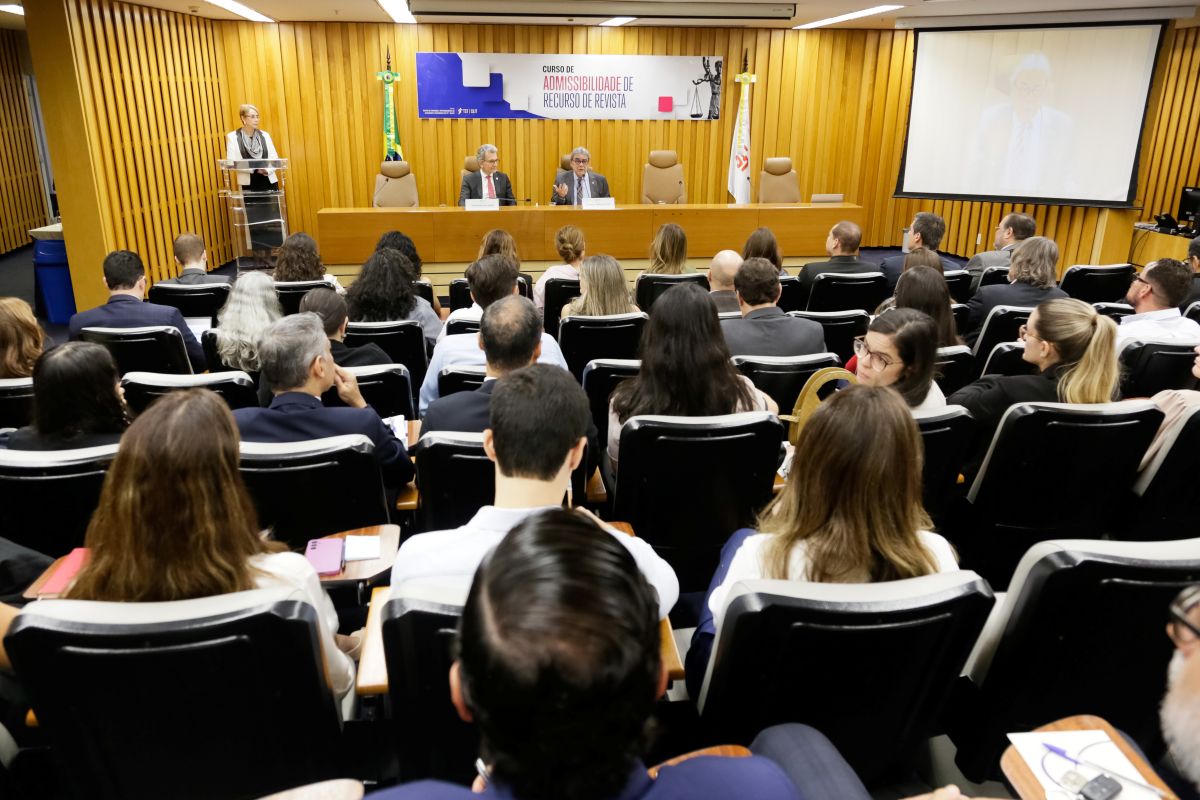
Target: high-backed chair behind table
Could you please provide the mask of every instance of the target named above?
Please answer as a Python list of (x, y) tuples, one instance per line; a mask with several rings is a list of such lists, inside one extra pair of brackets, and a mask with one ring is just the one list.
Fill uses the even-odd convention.
[(148, 603), (41, 600), (27, 606), (10, 629), (4, 645), (36, 712), (40, 731), (69, 769), (58, 771), (75, 796), (112, 800), (137, 800), (162, 797), (165, 792), (176, 798), (247, 798), (343, 774), (338, 704), (327, 683), (318, 644), (317, 612), (291, 590), (265, 589), (174, 602)]
[(117, 451), (116, 444), (74, 450), (40, 451), (0, 450), (0, 530), (5, 538), (52, 557), (61, 556), (82, 545), (91, 516), (98, 504), (104, 477)]
[[(476, 155), (469, 155), (464, 158), (463, 167), (460, 172), (460, 179), (471, 173), (477, 173), (480, 169)], [(455, 193), (459, 190), (460, 186), (455, 186)]]
[(419, 207), (419, 201), (416, 180), (407, 161), (383, 161), (376, 179), (373, 196), (373, 206), (378, 207)]
[(241, 441), (240, 469), (258, 512), (259, 524), (273, 528), (275, 538), (286, 543), (294, 550), (302, 550), (310, 539), (357, 528), (389, 522), (388, 506), (380, 468), (376, 461), (370, 439), (360, 433), (299, 442), (278, 444)]
[(811, 288), (807, 307), (807, 311), (840, 311), (858, 309), (871, 314), (889, 295), (886, 277), (880, 272), (849, 274), (827, 272), (817, 275)]
[(563, 307), (581, 295), (581, 285), (579, 279), (551, 278), (545, 282), (543, 325), (545, 332), (553, 338), (558, 339), (560, 318)]
[(707, 276), (703, 273), (670, 274), (644, 273), (637, 277), (635, 285), (635, 295), (637, 307), (648, 314), (653, 304), (661, 295), (675, 286), (684, 283), (694, 283), (709, 291), (709, 282)]
[(937, 525), (942, 521), (956, 492), (958, 477), (975, 432), (975, 421), (963, 406), (949, 405), (943, 408), (914, 414), (923, 441), (923, 505)]
[[(998, 591), (1006, 587), (1022, 554), (1037, 541), (1069, 537), (1098, 536), (1114, 528), (1119, 504), (1125, 500), (1142, 458), (1163, 419), (1163, 413), (1149, 400), (1105, 404), (1021, 403), (1010, 407), (1003, 417), (980, 468), (966, 496), (967, 506), (949, 528), (964, 566), (981, 572)], [(1013, 476), (1046, 475), (1055, 475), (1053, 492), (1030, 492), (1014, 490)], [(1062, 469), (1063, 454), (1069, 454), (1073, 464), (1103, 466), (1095, 469)]]
[(106, 347), (113, 356), (120, 373), (135, 371), (181, 374), (193, 374), (181, 332), (173, 326), (148, 326), (132, 328), (116, 328), (86, 327), (81, 329), (79, 339), (99, 344)]
[(788, 313), (792, 316), (817, 322), (822, 325), (826, 350), (837, 355), (846, 364), (854, 354), (854, 339), (866, 334), (871, 318), (869, 313), (859, 308), (845, 311), (793, 311)]
[(833, 353), (818, 353), (806, 355), (781, 357), (759, 356), (734, 356), (731, 360), (741, 373), (750, 379), (758, 389), (769, 396), (777, 403), (781, 414), (787, 414), (791, 412), (802, 389), (813, 374), (822, 369), (841, 366), (841, 360)]
[(1166, 389), (1194, 389), (1197, 382), (1192, 372), (1196, 357), (1196, 348), (1200, 342), (1194, 340), (1181, 342), (1128, 341), (1121, 349), (1119, 355), (1122, 368), (1121, 395), (1130, 398), (1149, 397)]
[(761, 580), (735, 582), (718, 624), (719, 633), (697, 703), (703, 728), (714, 741), (747, 744), (765, 727), (784, 722), (805, 722), (826, 734), (866, 784), (873, 787), (911, 774), (918, 752), (928, 738), (938, 732), (938, 716), (996, 600), (987, 584), (972, 571), (957, 571), (868, 585)]
[(458, 527), (469, 521), (480, 508), (493, 502), (495, 491), (494, 465), (488, 458), (483, 448), (481, 433), (437, 432), (422, 435), (413, 450), (417, 469), (417, 482), (421, 491), (417, 527), (421, 531), (439, 530)]
[(974, 360), (970, 348), (964, 345), (955, 345), (938, 348), (935, 363), (935, 379), (939, 387), (947, 397), (974, 380), (975, 376)]
[(217, 313), (229, 298), (232, 284), (221, 282), (194, 284), (170, 284), (159, 282), (150, 287), (148, 295), (149, 302), (178, 308), (185, 318), (208, 318), (215, 327)]
[(791, 157), (774, 157), (765, 159), (760, 176), (758, 203), (799, 203), (802, 197), (797, 173), (792, 167)]
[(452, 704), (447, 676), (454, 659), (454, 641), (470, 582), (442, 583), (431, 580), (413, 580), (393, 587), (381, 614), (381, 630), (388, 675), (388, 685), (401, 781), (440, 779), (468, 786), (475, 774), (474, 761), (478, 754), (479, 738), (475, 726), (460, 719)]
[(1008, 732), (1028, 730), (1083, 711), (1102, 717), (1138, 743), (1152, 764), (1163, 753), (1158, 710), (1163, 697), (1172, 644), (1163, 631), (1171, 601), (1182, 588), (1200, 581), (1200, 539), (1168, 542), (1123, 542), (1084, 540), (1042, 541), (1023, 556), (1006, 593), (987, 623), (947, 706), (944, 724), (957, 749), (956, 762), (967, 778), (976, 781), (995, 776)]
[(421, 323), (412, 320), (386, 322), (348, 322), (345, 341), (348, 346), (355, 347), (374, 342), (397, 364), (402, 364), (407, 368), (414, 391), (414, 402), (418, 390), (424, 380), (428, 366), (428, 352)]
[(0, 428), (19, 428), (30, 424), (32, 419), (33, 385), (32, 378), (12, 378), (8, 379), (0, 379)]
[(615, 493), (614, 518), (631, 524), (639, 537), (650, 543), (675, 569), (683, 592), (704, 591), (716, 567), (720, 548), (735, 530), (752, 524), (757, 513), (770, 500), (784, 429), (777, 416), (768, 412), (749, 412), (709, 417), (634, 416), (621, 429), (619, 463)]
[(300, 304), (305, 294), (315, 288), (327, 287), (331, 285), (322, 280), (313, 281), (276, 281), (274, 286), (285, 316), (298, 313)]
[(439, 396), (444, 397), (462, 391), (474, 391), (482, 385), (486, 377), (486, 371), (485, 367), (458, 365), (451, 365), (442, 369), (438, 376), (438, 384)]
[[(342, 368), (355, 376), (360, 391), (365, 401), (383, 418), (404, 415), (406, 420), (416, 419), (412, 385), (409, 370), (402, 364), (388, 364)], [(330, 407), (344, 406), (334, 386), (322, 396), (323, 404)]]
[(560, 346), (569, 368), (576, 379), (582, 381), (583, 372), (589, 363), (598, 359), (632, 359), (638, 357), (641, 337), (648, 318), (644, 312), (634, 312), (626, 314), (593, 317), (585, 316), (573, 316), (563, 320), (559, 330)]
[(685, 184), (683, 167), (678, 162), (678, 156), (675, 150), (654, 150), (649, 153), (648, 163), (644, 164), (641, 197), (641, 202), (647, 204), (687, 204), (687, 193)]
[(1075, 265), (1068, 268), (1063, 274), (1059, 287), (1070, 296), (1088, 303), (1122, 302), (1137, 271), (1131, 263), (1104, 265)]
[(640, 368), (641, 361), (637, 359), (606, 359), (593, 359), (586, 365), (582, 373), (581, 383), (588, 398), (593, 420), (598, 430), (598, 440), (603, 447), (607, 441), (608, 423), (608, 413), (611, 394), (618, 384), (636, 376)]
[(259, 406), (254, 382), (248, 374), (240, 371), (212, 372), (197, 375), (178, 375), (141, 372), (129, 372), (123, 376), (121, 382), (126, 402), (133, 411), (140, 413), (156, 399), (171, 392), (194, 388), (208, 389), (219, 395), (231, 409)]

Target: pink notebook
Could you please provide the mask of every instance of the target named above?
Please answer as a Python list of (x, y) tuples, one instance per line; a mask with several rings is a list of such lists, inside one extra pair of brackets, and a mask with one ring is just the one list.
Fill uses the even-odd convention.
[(89, 554), (88, 548), (74, 548), (64, 559), (40, 590), (38, 595), (58, 595), (63, 593), (70, 585), (79, 571), (87, 561)]
[(320, 576), (334, 575), (342, 571), (344, 564), (344, 541), (340, 539), (315, 539), (309, 541), (306, 550), (306, 557)]

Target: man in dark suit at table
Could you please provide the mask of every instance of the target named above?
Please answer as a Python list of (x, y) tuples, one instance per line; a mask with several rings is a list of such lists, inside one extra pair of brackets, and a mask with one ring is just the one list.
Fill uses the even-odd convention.
[[(909, 226), (909, 250), (921, 247), (936, 251), (946, 231), (946, 224), (943, 218), (931, 212), (917, 212)], [(885, 258), (880, 265), (880, 269), (888, 280), (889, 289), (893, 291), (903, 269), (905, 254), (901, 254)], [(959, 264), (944, 256), (940, 256), (943, 271), (961, 269)]]
[[(333, 363), (329, 342), (319, 317), (312, 313), (298, 313), (278, 320), (267, 328), (260, 339), (259, 352), (263, 376), (274, 388), (274, 397), (268, 408), (242, 408), (233, 412), (243, 441), (275, 443), (297, 442), (349, 434), (364, 434), (374, 444), (374, 456), (382, 469), (385, 485), (395, 488), (412, 480), (416, 472), (404, 445), (364, 400), (353, 375)], [(321, 403), (321, 394), (336, 385), (339, 396), (348, 407), (328, 408)]]
[(550, 198), (551, 203), (557, 205), (582, 205), (584, 199), (595, 198), (606, 198), (611, 196), (607, 179), (602, 175), (589, 170), (590, 152), (581, 146), (572, 151), (570, 158), (571, 170), (557, 172), (555, 186)]
[(478, 150), (476, 156), (479, 167), (479, 172), (470, 172), (462, 178), (458, 203), (462, 207), (468, 199), (497, 199), (501, 206), (516, 204), (511, 181), (506, 174), (498, 171), (498, 150), (493, 144), (483, 144)]
[(180, 331), (186, 348), (188, 359), (194, 372), (202, 372), (207, 368), (202, 348), (190, 329), (180, 311), (174, 307), (143, 302), (146, 289), (146, 277), (143, 264), (138, 254), (124, 250), (118, 250), (108, 254), (103, 263), (104, 282), (110, 293), (107, 304), (80, 312), (72, 316), (68, 326), (70, 340), (77, 340), (84, 327), (115, 328), (133, 328), (155, 326), (172, 326)]
[(825, 345), (822, 325), (814, 321), (789, 316), (776, 305), (781, 293), (778, 271), (771, 262), (763, 258), (754, 257), (745, 260), (734, 277), (734, 284), (742, 315), (742, 319), (722, 319), (720, 324), (732, 356), (793, 356), (825, 352)]
[(189, 232), (178, 235), (173, 244), (174, 259), (181, 271), (178, 277), (161, 281), (162, 284), (181, 285), (196, 285), (212, 283), (223, 283), (227, 284), (232, 282), (228, 276), (207, 274), (207, 253), (203, 239), (197, 234)]
[(860, 260), (858, 255), (863, 233), (859, 225), (849, 221), (841, 221), (832, 227), (827, 237), (825, 247), (830, 257), (828, 261), (820, 262), (810, 262), (803, 267), (798, 276), (803, 301), (807, 302), (814, 282), (817, 276), (824, 273), (855, 274), (879, 271), (878, 265)]

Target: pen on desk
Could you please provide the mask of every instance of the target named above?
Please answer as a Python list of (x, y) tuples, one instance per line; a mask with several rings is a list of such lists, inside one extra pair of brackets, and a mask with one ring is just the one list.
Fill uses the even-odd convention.
[(1162, 797), (1166, 796), (1165, 792), (1141, 780), (1117, 773), (1100, 764), (1072, 756), (1064, 749), (1043, 741), (1043, 746), (1049, 751), (1078, 765), (1085, 765), (1101, 771), (1109, 776), (1149, 790)]

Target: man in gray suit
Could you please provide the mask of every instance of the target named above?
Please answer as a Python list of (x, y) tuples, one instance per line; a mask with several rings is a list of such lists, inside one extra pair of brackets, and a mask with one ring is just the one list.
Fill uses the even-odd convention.
[(822, 326), (816, 322), (789, 316), (776, 306), (781, 293), (778, 271), (772, 263), (763, 258), (754, 257), (744, 261), (733, 279), (742, 315), (742, 319), (727, 319), (720, 322), (731, 355), (760, 356), (792, 356), (826, 352)]
[(179, 277), (160, 281), (162, 284), (191, 285), (214, 283), (231, 283), (230, 277), (219, 275), (208, 275), (207, 270), (207, 254), (204, 242), (197, 234), (188, 232), (177, 236), (173, 244), (174, 258), (181, 271)]
[(1029, 215), (1014, 212), (1007, 215), (1001, 220), (996, 230), (994, 244), (995, 249), (978, 253), (967, 262), (966, 269), (972, 276), (972, 292), (977, 288), (985, 268), (996, 266), (1010, 266), (1012, 253), (1018, 244), (1036, 234), (1036, 221)]
[(463, 206), (468, 199), (498, 199), (500, 206), (516, 204), (511, 181), (506, 174), (498, 171), (498, 150), (493, 144), (483, 144), (478, 150), (476, 156), (479, 167), (479, 172), (470, 172), (462, 178), (458, 205)]
[(582, 147), (576, 147), (571, 154), (571, 170), (557, 172), (554, 190), (550, 198), (550, 203), (558, 205), (582, 205), (584, 199), (593, 198), (605, 198), (611, 196), (607, 179), (602, 175), (589, 170), (590, 154), (588, 150)]

